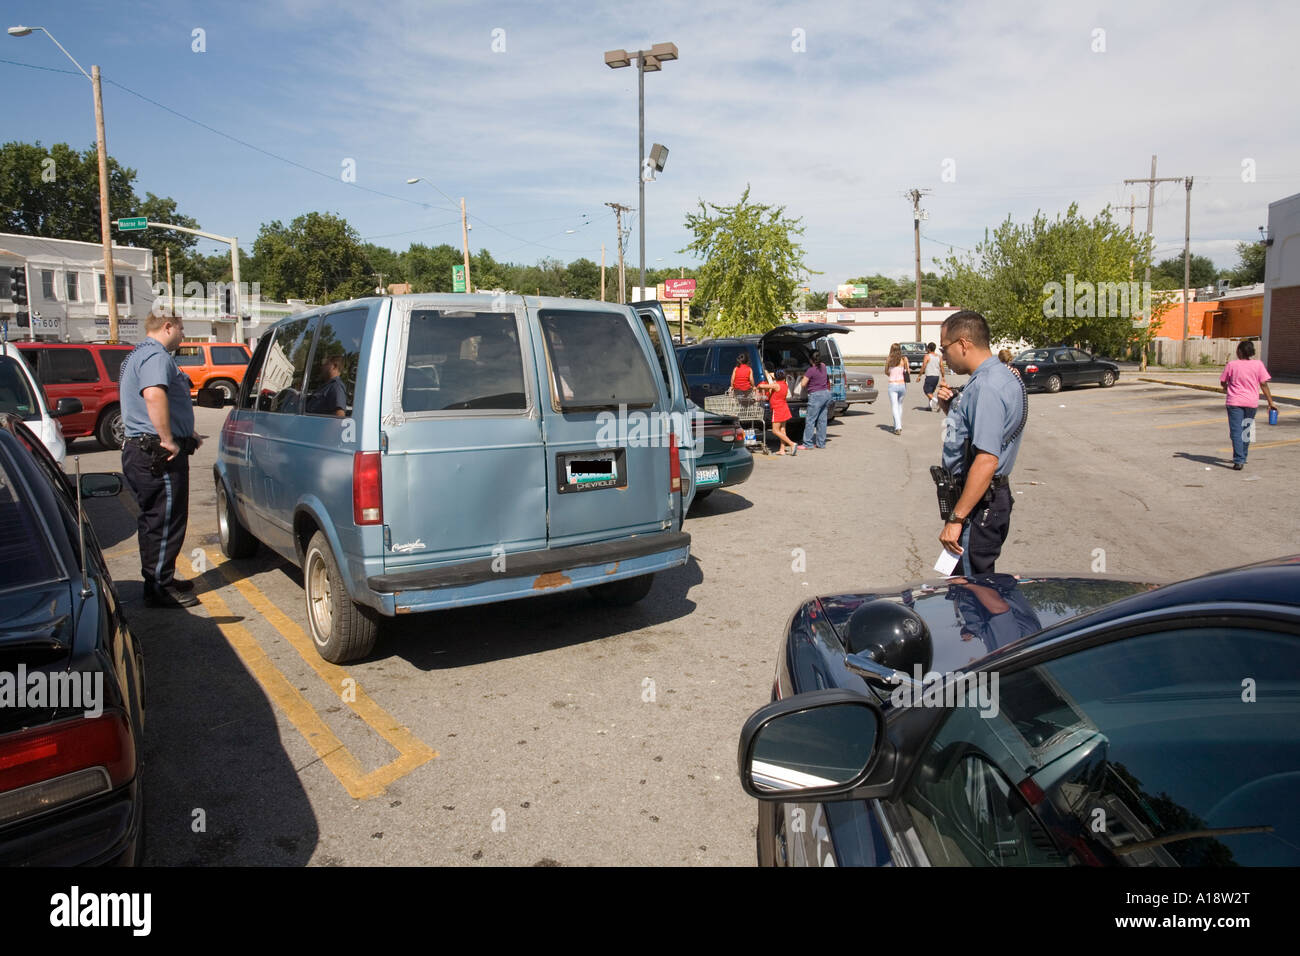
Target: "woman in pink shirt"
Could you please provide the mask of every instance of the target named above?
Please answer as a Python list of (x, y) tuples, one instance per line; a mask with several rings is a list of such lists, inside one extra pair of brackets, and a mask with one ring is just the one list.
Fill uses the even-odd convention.
[(1253, 358), (1255, 351), (1253, 341), (1241, 341), (1237, 347), (1237, 359), (1229, 362), (1221, 376), (1221, 383), (1225, 388), (1230, 435), (1233, 447), (1233, 470), (1243, 470), (1249, 442), (1254, 440), (1254, 421), (1258, 404), (1259, 393), (1262, 388), (1270, 410), (1275, 410), (1276, 406), (1266, 383), (1271, 377), (1262, 362)]

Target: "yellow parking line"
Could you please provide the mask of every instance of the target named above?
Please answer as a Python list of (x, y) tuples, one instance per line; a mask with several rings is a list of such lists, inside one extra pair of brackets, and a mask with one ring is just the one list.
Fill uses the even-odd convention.
[(1159, 406), (1150, 406), (1142, 408), (1117, 411), (1113, 411), (1109, 414), (1116, 415), (1139, 414), (1160, 411), (1193, 407), (1208, 408), (1215, 407), (1203, 401), (1201, 402), (1190, 402), (1171, 405)]
[(1187, 427), (1208, 424), (1222, 424), (1226, 421), (1226, 417), (1216, 417), (1216, 418), (1153, 426), (1158, 429), (1165, 429)]
[[(321, 717), (273, 664), (249, 631), (238, 624), (217, 624), (223, 634), (261, 684), (355, 800), (381, 795), (391, 783), (439, 755), (373, 700), (345, 669), (320, 658), (309, 637), (251, 582), (237, 578), (222, 557), (209, 555), (209, 562), (218, 568), (253, 608), (292, 645), (336, 695), (399, 753), (398, 758), (368, 773), (328, 728)], [(231, 616), (226, 602), (214, 591), (204, 591), (199, 598), (219, 617)]]
[[(355, 700), (347, 699), (346, 703), (369, 726), (399, 752), (400, 756), (394, 761), (366, 775), (362, 782), (375, 789), (371, 796), (380, 793), (394, 781), (437, 756), (436, 752), (417, 738), (365, 692), (346, 669), (321, 658), (305, 631), (278, 608), (251, 582), (236, 578), (222, 561), (222, 572), (254, 609), (264, 617), (299, 653), (304, 660), (336, 694), (342, 695), (344, 688), (355, 692)], [(344, 681), (353, 681), (350, 688)]]
[[(366, 776), (360, 765), (301, 694), (274, 665), (251, 633), (241, 625), (232, 623), (217, 623), (221, 632), (266, 693), (281, 709), (303, 737), (354, 798), (373, 795), (355, 784)], [(200, 600), (214, 618), (232, 617), (227, 603), (214, 591), (200, 593)]]
[[(1262, 449), (1273, 448), (1300, 443), (1300, 439), (1290, 439), (1270, 442), (1258, 443), (1250, 443), (1248, 447), (1252, 451)], [(1217, 449), (1220, 452), (1230, 452), (1234, 450), (1230, 447)]]

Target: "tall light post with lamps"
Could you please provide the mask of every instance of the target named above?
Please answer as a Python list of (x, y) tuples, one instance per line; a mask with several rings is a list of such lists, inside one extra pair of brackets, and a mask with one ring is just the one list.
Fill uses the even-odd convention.
[[(622, 49), (607, 51), (603, 56), (607, 66), (614, 69), (630, 66), (634, 58), (638, 64), (638, 161), (640, 252), (640, 286), (644, 291), (646, 275), (645, 254), (645, 183), (647, 174), (644, 141), (644, 72), (660, 72), (662, 62), (678, 59), (678, 49), (674, 43), (656, 43), (648, 50), (627, 51)], [(659, 147), (663, 154), (655, 156), (655, 168), (662, 170), (662, 161), (668, 152)]]
[(104, 254), (105, 295), (108, 305), (109, 331), (108, 340), (112, 343), (118, 342), (118, 316), (115, 277), (112, 258), (111, 217), (109, 206), (106, 140), (103, 115), (100, 70), (97, 65), (92, 65), (92, 71), (89, 75), (47, 29), (39, 26), (19, 26), (8, 27), (8, 34), (15, 37), (24, 37), (36, 31), (44, 32), (59, 49), (92, 84), (96, 125), (101, 221), (101, 236)]

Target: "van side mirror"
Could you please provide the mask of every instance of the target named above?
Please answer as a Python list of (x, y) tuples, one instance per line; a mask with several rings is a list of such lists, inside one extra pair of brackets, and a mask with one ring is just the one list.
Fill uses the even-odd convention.
[(201, 407), (210, 408), (221, 408), (228, 404), (234, 405), (234, 398), (228, 398), (223, 390), (214, 388), (200, 388), (197, 393), (196, 403)]

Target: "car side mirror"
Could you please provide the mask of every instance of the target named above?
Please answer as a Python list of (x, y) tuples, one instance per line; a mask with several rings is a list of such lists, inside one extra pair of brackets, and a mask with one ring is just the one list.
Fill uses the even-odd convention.
[(82, 412), (84, 407), (80, 399), (72, 397), (63, 397), (57, 401), (55, 409), (51, 411), (51, 418), (57, 418), (64, 417)]
[(94, 498), (113, 497), (119, 495), (122, 489), (122, 475), (115, 473), (89, 473), (81, 476), (80, 483), (81, 497), (86, 498)]
[(848, 794), (865, 781), (879, 756), (883, 719), (875, 703), (854, 691), (835, 688), (798, 695), (770, 704), (752, 714), (742, 730), (739, 751), (741, 784), (748, 794), (761, 800), (790, 801)]
[(200, 388), (197, 393), (196, 403), (201, 407), (210, 408), (221, 408), (228, 404), (234, 405), (234, 398), (228, 398), (223, 390), (214, 388)]

